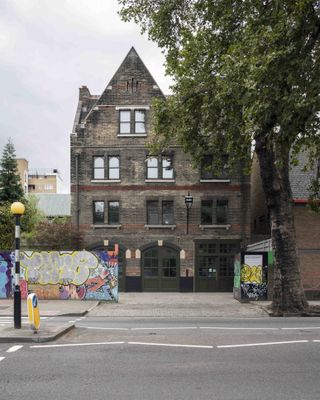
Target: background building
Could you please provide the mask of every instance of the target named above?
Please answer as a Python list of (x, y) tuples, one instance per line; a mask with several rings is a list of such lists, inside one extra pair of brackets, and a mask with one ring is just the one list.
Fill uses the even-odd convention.
[[(73, 223), (85, 234), (86, 249), (101, 249), (111, 247), (117, 242), (120, 247), (120, 290), (135, 291), (232, 291), (234, 270), (233, 264), (234, 254), (248, 241), (250, 234), (250, 179), (242, 175), (240, 171), (232, 172), (226, 170), (223, 176), (216, 176), (212, 168), (212, 158), (209, 154), (198, 169), (193, 169), (189, 158), (179, 146), (173, 146), (166, 153), (156, 156), (150, 155), (147, 146), (151, 125), (152, 99), (165, 97), (135, 50), (132, 48), (101, 95), (92, 95), (86, 85), (80, 88), (79, 98), (71, 140), (71, 188), (72, 206), (71, 211)], [(193, 202), (192, 207), (187, 211), (186, 197), (190, 192)]]
[(29, 193), (28, 192), (28, 173), (29, 169), (28, 162), (26, 159), (18, 158), (20, 159), (16, 159), (17, 163), (18, 173), (20, 177), (20, 181), (23, 188), (25, 194)]
[[(309, 191), (309, 187), (313, 178), (320, 173), (319, 166), (315, 165), (312, 170), (303, 170), (307, 163), (308, 155), (306, 152), (301, 152), (298, 156), (299, 164), (291, 167), (290, 176), (290, 181), (294, 204), (294, 214), (296, 233), (296, 239), (301, 271), (302, 281), (306, 294), (308, 298), (320, 298), (320, 215), (311, 210), (308, 206)], [(256, 155), (253, 161), (251, 180), (251, 213), (252, 241), (257, 242), (270, 236), (270, 220), (261, 181), (259, 164)], [(254, 246), (258, 249), (263, 250), (258, 246)], [(254, 247), (250, 246), (251, 250)]]
[(28, 189), (29, 193), (61, 193), (62, 187), (62, 180), (59, 173), (58, 169), (47, 169), (41, 168), (39, 169), (30, 169), (28, 173), (29, 174), (28, 181)]

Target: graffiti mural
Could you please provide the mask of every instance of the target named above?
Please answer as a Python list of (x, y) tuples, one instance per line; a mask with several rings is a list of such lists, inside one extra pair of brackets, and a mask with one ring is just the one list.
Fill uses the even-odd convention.
[(14, 264), (14, 253), (10, 252), (1, 252), (0, 255), (0, 298), (7, 298), (10, 296), (12, 289), (12, 276), (11, 272)]
[[(118, 253), (116, 247), (115, 251), (104, 252), (74, 251), (45, 251), (21, 252), (21, 279), (20, 286), (22, 298), (26, 298), (29, 290), (37, 294), (39, 299), (47, 299), (108, 300), (118, 301)], [(12, 292), (12, 275), (14, 267), (14, 261), (8, 266), (7, 264), (2, 266), (1, 260), (5, 260), (14, 258), (14, 253), (5, 252), (0, 254), (0, 281), (2, 285), (6, 284), (9, 289), (5, 293), (5, 297), (9, 297)]]
[(241, 267), (240, 275), (241, 289), (241, 297), (246, 298), (252, 300), (265, 300), (267, 297), (267, 284), (265, 279), (263, 275), (263, 256), (260, 254), (245, 254), (244, 259), (244, 263)]

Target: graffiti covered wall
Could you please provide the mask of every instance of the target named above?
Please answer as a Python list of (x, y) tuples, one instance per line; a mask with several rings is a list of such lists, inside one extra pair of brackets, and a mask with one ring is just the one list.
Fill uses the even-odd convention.
[(14, 253), (10, 252), (1, 252), (0, 255), (0, 298), (6, 298), (10, 297), (11, 292), (12, 288), (12, 276), (11, 272), (13, 268), (14, 264)]
[[(39, 299), (61, 299), (98, 300), (109, 300), (118, 301), (118, 253), (116, 248), (115, 252), (111, 251), (106, 252), (102, 251), (97, 252), (81, 251), (60, 251), (21, 252), (21, 277), (20, 286), (22, 298), (26, 298), (29, 290), (37, 294)], [(12, 275), (14, 267), (14, 253), (4, 252), (0, 254), (0, 290), (5, 289), (1, 292), (0, 296), (9, 297), (12, 292)]]
[(241, 298), (246, 298), (252, 300), (267, 300), (267, 283), (263, 271), (263, 254), (244, 254), (244, 263), (241, 267), (240, 275), (241, 289)]

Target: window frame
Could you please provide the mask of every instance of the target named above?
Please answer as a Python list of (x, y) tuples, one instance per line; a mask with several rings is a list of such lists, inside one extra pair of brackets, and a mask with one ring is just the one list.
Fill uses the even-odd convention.
[[(91, 182), (108, 182), (106, 181), (115, 182), (120, 182), (121, 176), (121, 170), (120, 155), (118, 154), (114, 154), (110, 153), (112, 154), (97, 155), (93, 155), (92, 158), (92, 163)], [(110, 166), (110, 160), (115, 157), (118, 161), (118, 167)], [(102, 159), (103, 163), (103, 167), (101, 166), (95, 167), (95, 163), (97, 159)], [(102, 177), (96, 177), (96, 171), (103, 171)], [(115, 171), (117, 170), (118, 172), (117, 177), (111, 177), (112, 173), (111, 171)]]
[[(146, 199), (146, 222), (147, 226), (171, 227), (175, 226), (174, 199)], [(155, 219), (150, 218), (150, 213), (149, 215), (150, 207), (151, 202), (154, 206), (153, 212), (156, 217)], [(169, 205), (169, 214), (168, 212), (169, 217), (167, 218), (169, 222), (165, 223), (166, 218), (165, 217), (165, 207)]]
[(221, 181), (230, 182), (230, 172), (228, 166), (227, 168), (228, 158), (228, 154), (224, 154), (221, 156), (222, 162), (224, 165), (222, 166), (222, 170), (220, 174), (216, 174), (214, 168), (213, 162), (214, 158), (213, 154), (207, 154), (205, 155), (204, 155), (201, 161), (200, 168), (200, 181), (205, 181), (203, 182), (212, 181)]
[[(220, 197), (216, 198), (205, 198), (201, 199), (200, 206), (200, 216), (201, 226), (211, 226), (215, 225), (220, 226), (225, 226), (230, 224), (229, 205), (229, 199), (226, 197)], [(210, 208), (207, 205), (207, 211), (209, 208), (211, 212), (210, 213), (211, 221), (206, 222), (203, 217), (204, 215), (204, 202), (212, 203)], [(219, 220), (218, 208), (218, 204), (219, 202), (224, 203), (224, 215), (225, 217), (223, 221)], [(209, 213), (206, 214), (209, 215)]]
[[(103, 155), (93, 155), (92, 160), (92, 179), (95, 180), (102, 180), (106, 179), (105, 166), (105, 156)], [(101, 167), (96, 167), (95, 165), (95, 161), (99, 159), (102, 159), (103, 163), (103, 166)], [(103, 177), (101, 178), (95, 176), (95, 172), (97, 171), (101, 171), (102, 170), (103, 172)]]
[[(118, 200), (108, 200), (107, 204), (108, 210), (107, 208), (108, 218), (108, 224), (111, 225), (119, 225), (120, 223), (120, 201)], [(111, 221), (111, 214), (110, 209), (111, 211), (110, 203), (117, 203), (118, 205), (117, 212), (116, 210), (117, 220), (115, 221)]]
[[(147, 108), (130, 108), (132, 107), (124, 108), (118, 108), (118, 136), (147, 136)], [(129, 120), (124, 120), (122, 121), (121, 117), (122, 113), (129, 113)], [(138, 131), (137, 124), (143, 124), (143, 132)], [(143, 116), (142, 120), (138, 119), (138, 112)], [(129, 129), (122, 130), (122, 126), (127, 126)]]
[[(94, 225), (103, 224), (105, 223), (105, 201), (103, 200), (93, 200), (92, 209), (92, 220)], [(97, 218), (97, 214), (96, 205), (98, 203), (102, 203), (103, 205), (102, 218)]]
[[(147, 156), (146, 161), (146, 180), (151, 181), (157, 181), (155, 180), (162, 181), (174, 181), (175, 179), (175, 175), (173, 165), (173, 156), (159, 155), (161, 156)], [(151, 168), (148, 164), (150, 159), (151, 160), (155, 160), (153, 159), (157, 160), (157, 166), (152, 166)], [(151, 170), (156, 170), (157, 172), (157, 177), (155, 177), (149, 176), (149, 171), (153, 171)], [(166, 177), (164, 173), (166, 169), (170, 171), (171, 171), (171, 176)], [(164, 162), (168, 162), (168, 166), (164, 166)], [(168, 168), (169, 165), (172, 168)]]
[[(110, 180), (120, 180), (120, 156), (118, 155), (109, 154), (108, 156), (107, 163), (107, 179)], [(110, 166), (110, 160), (113, 159), (117, 159), (118, 163), (118, 166), (116, 167)], [(113, 171), (118, 171), (117, 178), (113, 177), (110, 177), (111, 173), (110, 172)]]

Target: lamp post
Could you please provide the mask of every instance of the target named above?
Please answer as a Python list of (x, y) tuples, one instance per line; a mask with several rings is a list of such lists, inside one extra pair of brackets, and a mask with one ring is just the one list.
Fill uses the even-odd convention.
[(20, 219), (21, 215), (23, 215), (25, 211), (25, 207), (22, 203), (18, 202), (14, 202), (11, 206), (11, 212), (15, 217), (15, 275), (14, 298), (14, 329), (21, 329), (21, 302), (20, 281)]
[(189, 194), (185, 196), (185, 202), (187, 213), (187, 217), (186, 234), (190, 233), (189, 232), (189, 212), (191, 208), (193, 203), (193, 198), (191, 194), (190, 196), (190, 192), (187, 193)]

